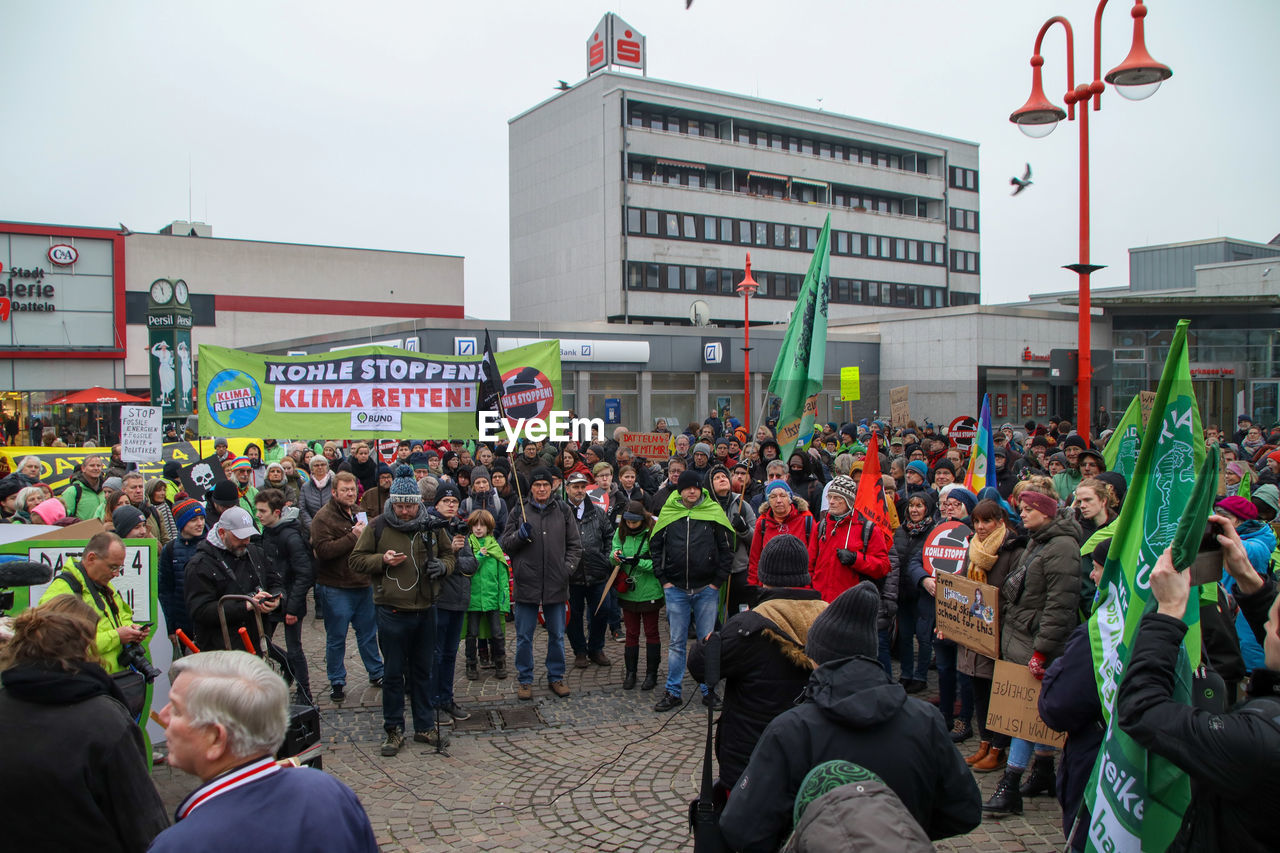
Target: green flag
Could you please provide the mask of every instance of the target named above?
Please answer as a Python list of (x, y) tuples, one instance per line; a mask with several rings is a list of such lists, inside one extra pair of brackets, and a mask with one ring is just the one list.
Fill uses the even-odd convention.
[(816, 396), (823, 386), (826, 350), (829, 291), (829, 244), (830, 218), (828, 214), (799, 294), (768, 388), (769, 392), (781, 398), (776, 437), (781, 449), (781, 458), (785, 459), (795, 447), (807, 444), (812, 437), (816, 418)]
[(1117, 427), (1109, 439), (1103, 450), (1103, 457), (1108, 471), (1120, 472), (1127, 480), (1131, 481), (1143, 435), (1141, 419), (1140, 397), (1135, 394)]
[[(1164, 369), (1108, 557), (1089, 628), (1097, 685), (1108, 729), (1085, 794), (1091, 817), (1088, 833), (1089, 851), (1164, 851), (1177, 833), (1190, 798), (1190, 783), (1185, 773), (1163, 758), (1149, 754), (1119, 729), (1115, 712), (1116, 692), (1144, 612), (1153, 605), (1148, 578), (1160, 554), (1174, 542), (1181, 518), (1192, 500), (1198, 473), (1205, 456), (1203, 433), (1190, 375), (1186, 341), (1187, 319), (1178, 324)], [(1174, 698), (1190, 704), (1192, 669), (1200, 664), (1199, 596), (1192, 595), (1184, 619), (1189, 627), (1174, 675)]]

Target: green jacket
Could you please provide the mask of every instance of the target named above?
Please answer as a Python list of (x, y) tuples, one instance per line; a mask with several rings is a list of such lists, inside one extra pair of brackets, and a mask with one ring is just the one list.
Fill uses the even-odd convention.
[(483, 612), (498, 611), (504, 613), (510, 609), (510, 593), (509, 570), (504, 552), (497, 540), (492, 534), (480, 539), (471, 533), (468, 537), (468, 544), (478, 563), (478, 567), (471, 579), (469, 612)]
[(1052, 477), (1054, 487), (1060, 501), (1069, 504), (1072, 500), (1075, 490), (1083, 479), (1078, 469), (1068, 468)]
[(76, 473), (71, 479), (70, 483), (59, 496), (66, 509), (67, 514), (80, 520), (89, 520), (101, 517), (104, 500), (101, 489), (101, 481), (96, 489), (90, 485), (81, 473)]
[(262, 455), (262, 460), (264, 464), (269, 464), (272, 462), (279, 462), (286, 454), (286, 447), (278, 442), (275, 447), (269, 448), (263, 448)]
[[(132, 609), (114, 588), (109, 585), (105, 588), (106, 596), (102, 587), (97, 587), (104, 606), (98, 605), (91, 590), (93, 583), (72, 557), (63, 563), (63, 570), (75, 575), (80, 582), (81, 592), (79, 597), (99, 614), (96, 638), (96, 650), (101, 659), (100, 664), (108, 674), (125, 670), (118, 660), (123, 644), (117, 631), (118, 627), (135, 624)], [(74, 594), (71, 585), (64, 579), (56, 577), (40, 598), (38, 604), (43, 604), (60, 595)], [(114, 604), (114, 611), (108, 602)]]
[[(621, 551), (624, 558), (629, 558), (639, 555), (640, 557), (634, 567), (628, 565), (624, 570), (635, 580), (635, 588), (618, 594), (621, 600), (645, 602), (664, 599), (664, 595), (662, 585), (653, 574), (653, 563), (649, 550), (650, 533), (646, 531), (640, 535), (633, 535), (623, 538), (621, 528), (613, 536), (611, 554)], [(614, 563), (619, 563), (615, 558)]]

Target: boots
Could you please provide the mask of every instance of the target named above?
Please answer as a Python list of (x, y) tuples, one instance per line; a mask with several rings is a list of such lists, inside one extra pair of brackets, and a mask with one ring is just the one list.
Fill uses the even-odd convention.
[(978, 750), (973, 754), (965, 759), (966, 764), (972, 767), (987, 756), (991, 749), (991, 742), (986, 740), (982, 740), (979, 745)]
[(494, 668), (494, 678), (498, 680), (503, 680), (507, 678), (507, 673), (504, 653), (499, 652), (494, 655), (492, 659)]
[(626, 646), (624, 649), (624, 655), (625, 673), (623, 681), (623, 689), (628, 690), (634, 689), (636, 685), (639, 653), (639, 647), (638, 646)]
[(476, 660), (472, 660), (468, 660), (465, 665), (465, 672), (468, 680), (479, 680), (479, 674)]
[(651, 691), (656, 687), (661, 653), (661, 648), (660, 644), (655, 643), (646, 645), (646, 674), (640, 686), (641, 691)]
[(1007, 761), (1007, 748), (990, 747), (985, 756), (971, 765), (974, 772), (985, 773), (1003, 769)]
[(1012, 815), (1021, 815), (1023, 811), (1022, 797), (1019, 789), (1022, 771), (1008, 768), (1000, 780), (992, 797), (983, 806), (984, 813), (994, 817)]
[(1045, 794), (1051, 797), (1056, 796), (1056, 778), (1053, 755), (1043, 756), (1037, 755), (1034, 759), (1031, 773), (1024, 784), (1020, 788), (1020, 794), (1024, 797), (1032, 797)]

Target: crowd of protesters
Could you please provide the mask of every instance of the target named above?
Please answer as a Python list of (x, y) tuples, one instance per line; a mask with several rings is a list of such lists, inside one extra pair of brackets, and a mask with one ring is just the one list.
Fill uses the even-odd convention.
[[(223, 649), (221, 625), (283, 635), (284, 649), (270, 646), (298, 704), (316, 702), (301, 644), (310, 595), (325, 635), (325, 678), (332, 703), (346, 699), (345, 643), (352, 630), (368, 684), (382, 690), (383, 756), (397, 755), (407, 739), (439, 745), (443, 725), (471, 716), (454, 698), (455, 661), (462, 646), (467, 680), (508, 679), (507, 622), (513, 623), (515, 696), (530, 701), (535, 684), (534, 636), (540, 624), (548, 636), (543, 671), (551, 695), (568, 698), (567, 668), (613, 667), (608, 642), (622, 643), (621, 688), (660, 691), (656, 713), (682, 708), (685, 671), (703, 681), (708, 637), (719, 632), (723, 685), (699, 683), (701, 702), (719, 711), (717, 800), (727, 843), (741, 850), (776, 850), (792, 826), (791, 802), (825, 759), (849, 761), (884, 785), (930, 839), (966, 832), (982, 819), (1022, 813), (1024, 797), (1057, 796), (1073, 847), (1084, 845), (1083, 793), (1102, 737), (1086, 620), (1128, 485), (1103, 459), (1107, 431), (1090, 441), (1065, 422), (1006, 424), (994, 433), (995, 479), (976, 494), (963, 485), (968, 454), (929, 425), (826, 424), (809, 447), (784, 454), (767, 425), (752, 433), (725, 412), (672, 435), (662, 458), (642, 458), (626, 445), (624, 428), (599, 443), (489, 445), (447, 440), (401, 441), (385, 462), (364, 442), (266, 440), (237, 456), (215, 440), (224, 476), (198, 500), (186, 494), (175, 462), (148, 480), (112, 454), (85, 458), (60, 496), (40, 481), (41, 460), (30, 456), (0, 480), (0, 512), (8, 523), (63, 524), (97, 517), (122, 538), (154, 537), (159, 545), (159, 599), (177, 657), (185, 654), (179, 631), (204, 651)], [(1222, 447), (1226, 487), (1215, 506), (1226, 558), (1215, 609), (1203, 618), (1207, 659), (1232, 703), (1243, 692), (1252, 703), (1272, 692), (1280, 655), (1275, 612), (1262, 628), (1275, 593), (1280, 430), (1266, 432), (1242, 417), (1234, 436), (1207, 426), (1206, 441)], [(943, 521), (960, 521), (972, 531), (958, 572), (1000, 591), (1000, 658), (1023, 666), (1044, 683), (1040, 710), (1048, 724), (1069, 734), (1064, 752), (987, 728), (994, 662), (936, 631), (937, 578), (922, 556), (929, 534)], [(108, 584), (119, 568), (120, 539), (93, 542), (64, 590), (55, 582), (44, 602), (70, 594), (100, 616), (91, 657), (108, 673), (122, 669), (121, 650), (148, 636)], [(1140, 741), (1164, 708), (1156, 678), (1134, 658), (1148, 684), (1121, 686), (1121, 722)], [(1149, 748), (1183, 762), (1198, 786), (1222, 785), (1220, 778), (1153, 734)], [(1177, 612), (1178, 592), (1171, 569), (1152, 581), (1162, 614)], [(863, 472), (878, 462), (877, 512), (865, 512)], [(1003, 774), (985, 805), (969, 771)], [(1209, 815), (1188, 814), (1187, 839), (1207, 838)], [(1191, 737), (1210, 738), (1211, 722), (1182, 720)], [(669, 631), (664, 684), (659, 620), (664, 610)], [(59, 667), (85, 670), (86, 662), (58, 653)], [(1253, 837), (1248, 823), (1230, 830), (1244, 842)], [(32, 637), (56, 624), (28, 620)], [(1143, 630), (1177, 636), (1168, 621)], [(867, 460), (873, 432), (882, 455)], [(131, 832), (148, 832), (145, 813)]]

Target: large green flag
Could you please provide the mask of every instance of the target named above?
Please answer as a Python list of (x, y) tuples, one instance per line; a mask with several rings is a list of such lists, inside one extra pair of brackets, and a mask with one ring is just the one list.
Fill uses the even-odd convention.
[(1131, 480), (1142, 440), (1141, 403), (1139, 395), (1135, 395), (1131, 401), (1118, 425), (1103, 450), (1103, 457), (1108, 470), (1121, 473), (1127, 480)]
[(830, 218), (828, 214), (799, 294), (768, 388), (769, 392), (781, 398), (776, 435), (783, 460), (798, 446), (804, 446), (812, 439), (816, 417), (816, 396), (822, 388), (825, 365), (829, 292), (829, 244)]
[[(1187, 319), (1177, 326), (1107, 560), (1089, 628), (1097, 685), (1107, 726), (1106, 735), (1084, 797), (1092, 815), (1088, 833), (1089, 851), (1164, 851), (1175, 836), (1190, 798), (1190, 783), (1185, 773), (1163, 758), (1148, 753), (1119, 729), (1115, 712), (1116, 695), (1143, 613), (1155, 604), (1150, 594), (1149, 577), (1159, 555), (1174, 542), (1180, 521), (1193, 497), (1197, 476), (1205, 456), (1203, 433), (1190, 375), (1186, 339)], [(1174, 698), (1190, 704), (1192, 669), (1200, 664), (1199, 596), (1192, 595), (1184, 619), (1189, 628), (1176, 668)], [(1209, 509), (1205, 505), (1200, 527)]]

